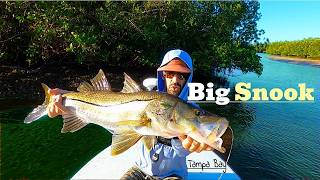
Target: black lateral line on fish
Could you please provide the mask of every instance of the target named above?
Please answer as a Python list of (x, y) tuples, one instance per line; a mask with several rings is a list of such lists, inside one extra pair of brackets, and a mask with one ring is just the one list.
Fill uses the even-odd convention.
[(153, 99), (147, 100), (142, 100), (136, 99), (122, 103), (109, 105), (103, 105), (97, 104), (90, 102), (85, 101), (77, 99), (67, 98), (70, 100), (72, 100), (80, 102), (85, 103), (96, 106), (102, 107), (106, 107), (116, 105), (124, 104), (136, 101), (150, 101)]

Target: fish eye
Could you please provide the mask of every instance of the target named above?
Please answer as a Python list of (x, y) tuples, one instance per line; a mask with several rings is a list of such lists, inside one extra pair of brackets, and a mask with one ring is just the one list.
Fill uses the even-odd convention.
[(198, 110), (196, 110), (195, 113), (196, 116), (200, 116), (201, 114), (202, 113)]

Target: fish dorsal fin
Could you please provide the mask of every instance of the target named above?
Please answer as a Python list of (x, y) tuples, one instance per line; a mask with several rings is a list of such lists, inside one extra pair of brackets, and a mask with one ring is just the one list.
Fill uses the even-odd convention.
[(94, 91), (94, 87), (90, 84), (87, 82), (82, 82), (78, 88), (76, 89), (80, 92), (89, 91)]
[(81, 92), (86, 91), (111, 91), (111, 87), (110, 84), (107, 79), (103, 71), (100, 69), (98, 73), (94, 78), (90, 80), (92, 85), (86, 82), (81, 83), (77, 90)]
[(139, 85), (129, 76), (125, 73), (124, 74), (124, 84), (123, 88), (121, 92), (124, 93), (130, 93), (142, 91)]
[(134, 130), (129, 129), (127, 130), (122, 130), (121, 133), (117, 132), (112, 136), (111, 153), (112, 157), (113, 156), (120, 154), (124, 152), (138, 142), (143, 136), (135, 132)]
[(64, 114), (62, 115), (64, 120), (63, 121), (63, 128), (61, 129), (61, 133), (72, 132), (78, 131), (80, 129), (87, 125), (88, 123), (85, 122), (76, 116), (77, 115), (71, 114)]

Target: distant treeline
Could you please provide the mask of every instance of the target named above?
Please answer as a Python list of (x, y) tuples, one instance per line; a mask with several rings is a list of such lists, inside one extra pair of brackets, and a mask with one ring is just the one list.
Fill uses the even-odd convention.
[(275, 42), (269, 43), (266, 47), (266, 53), (274, 55), (287, 56), (294, 56), (306, 58), (320, 58), (320, 38), (307, 38), (309, 39), (305, 39), (296, 41), (289, 41)]
[(262, 66), (251, 43), (257, 41), (263, 31), (257, 29), (257, 22), (260, 17), (258, 10), (260, 4), (256, 1), (236, 1), (232, 2), (212, 1), (193, 1), (183, 2), (161, 1), (144, 1), (70, 2), (66, 1), (50, 2), (29, 2), (21, 1), (13, 2), (0, 2), (0, 63), (8, 63), (24, 65), (35, 65), (50, 61), (73, 60), (83, 63), (98, 61), (104, 61), (108, 64), (119, 66), (137, 66), (144, 65), (156, 67), (163, 56), (169, 49), (178, 48), (186, 50), (193, 57), (196, 68), (204, 72), (211, 72), (211, 70), (222, 70), (228, 68), (236, 68), (246, 72), (252, 71), (261, 74)]
[(269, 43), (270, 43), (268, 38), (266, 39), (262, 42), (258, 42), (254, 43), (255, 48), (258, 53), (266, 53), (266, 49)]

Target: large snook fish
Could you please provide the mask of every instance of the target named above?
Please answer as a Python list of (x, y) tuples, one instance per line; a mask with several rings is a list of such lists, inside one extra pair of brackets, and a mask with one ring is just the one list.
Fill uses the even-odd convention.
[[(221, 137), (228, 127), (228, 121), (224, 118), (209, 113), (203, 110), (194, 107), (186, 103), (174, 96), (164, 93), (142, 91), (140, 87), (129, 76), (125, 74), (124, 86), (122, 92), (112, 92), (109, 84), (102, 70), (100, 70), (98, 74), (91, 80), (91, 84), (84, 82), (76, 89), (80, 92), (71, 92), (62, 95), (63, 99), (63, 104), (69, 111), (62, 114), (64, 123), (61, 132), (74, 132), (84, 127), (89, 123), (93, 123), (101, 126), (113, 133), (111, 149), (111, 154), (116, 155), (125, 151), (142, 138), (147, 148), (151, 149), (155, 142), (155, 136), (161, 136), (167, 138), (172, 138), (181, 135), (188, 135), (199, 142), (205, 143), (224, 154), (226, 148), (222, 147), (223, 141)], [(46, 95), (44, 103), (33, 110), (25, 119), (24, 123), (30, 123), (38, 119), (47, 114), (47, 107), (52, 101), (52, 96), (48, 93), (49, 87), (42, 83), (42, 85)]]

